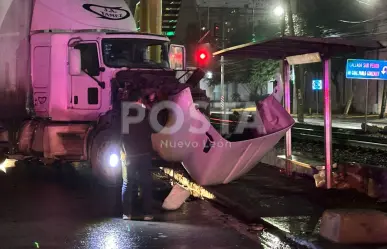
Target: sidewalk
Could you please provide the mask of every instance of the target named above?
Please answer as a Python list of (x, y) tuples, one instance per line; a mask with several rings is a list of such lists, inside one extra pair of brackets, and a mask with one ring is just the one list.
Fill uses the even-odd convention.
[(260, 164), (249, 173), (240, 179), (229, 184), (210, 187), (205, 188), (215, 195), (218, 200), (226, 204), (229, 210), (236, 216), (248, 223), (262, 224), (266, 227), (275, 227), (282, 231), (286, 237), (290, 238), (298, 243), (313, 248), (382, 248), (380, 247), (369, 247), (347, 246), (334, 244), (319, 237), (319, 220), (324, 210), (340, 208), (355, 209), (361, 208), (387, 211), (387, 204), (377, 204), (375, 200), (360, 194), (355, 190), (332, 190), (316, 189), (313, 180), (301, 178), (296, 179), (287, 177), (280, 173), (279, 169), (268, 165)]
[[(336, 128), (351, 129), (361, 129), (361, 126), (365, 121), (364, 117), (356, 118), (358, 117), (348, 118), (340, 118), (338, 117), (334, 118), (333, 116), (332, 121), (332, 126)], [(387, 124), (387, 119), (381, 119), (374, 117), (373, 119), (372, 117), (367, 119), (367, 123), (372, 126), (377, 126), (380, 128), (384, 128)], [(310, 124), (315, 125), (324, 126), (324, 118), (322, 117), (305, 117), (304, 121), (305, 121), (306, 124)], [(295, 120), (297, 123), (297, 119), (295, 116)]]
[[(365, 122), (365, 117), (360, 115), (350, 115), (346, 116), (342, 115), (336, 115), (332, 114), (332, 127), (344, 129), (353, 129), (357, 130), (361, 129), (361, 125)], [(324, 126), (324, 115), (319, 115), (313, 114), (315, 115), (305, 115), (304, 120), (305, 124), (308, 124), (320, 126)], [(380, 128), (384, 128), (387, 124), (387, 118), (379, 119), (379, 115), (368, 115), (367, 123), (372, 126), (376, 126)], [(212, 110), (211, 113), (212, 117), (217, 118), (223, 118), (221, 115), (224, 113), (219, 110)], [(298, 123), (297, 119), (297, 115), (292, 114), (292, 116), (297, 123)], [(225, 114), (227, 115), (231, 115), (234, 113), (230, 111), (226, 111)], [(231, 116), (227, 117), (227, 118), (232, 120)], [(255, 113), (255, 110), (250, 112), (251, 113)]]

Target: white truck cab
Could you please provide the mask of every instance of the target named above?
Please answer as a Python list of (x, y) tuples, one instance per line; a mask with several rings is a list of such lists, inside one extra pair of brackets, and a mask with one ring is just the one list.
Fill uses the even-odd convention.
[[(169, 59), (169, 38), (162, 36), (138, 33), (133, 16), (124, 0), (107, 1), (103, 0), (85, 2), (78, 0), (70, 0), (59, 2), (48, 0), (37, 0), (34, 4), (31, 28), (31, 57), (32, 81), (34, 100), (34, 109), (37, 116), (49, 118), (56, 121), (92, 121), (112, 108), (111, 93), (111, 81), (116, 71), (125, 68), (162, 69), (170, 70)], [(156, 48), (162, 53), (154, 62), (150, 57), (150, 51)]]
[[(52, 120), (59, 121), (94, 121), (103, 113), (109, 111), (112, 107), (112, 90), (111, 81), (117, 71), (128, 69), (156, 69), (171, 70), (169, 63), (169, 39), (162, 36), (133, 33), (84, 32), (86, 33), (38, 33), (33, 35), (31, 41), (32, 87), (33, 85), (35, 112), (39, 117), (48, 117)], [(150, 49), (158, 48), (161, 53), (160, 57), (155, 60), (150, 59)]]

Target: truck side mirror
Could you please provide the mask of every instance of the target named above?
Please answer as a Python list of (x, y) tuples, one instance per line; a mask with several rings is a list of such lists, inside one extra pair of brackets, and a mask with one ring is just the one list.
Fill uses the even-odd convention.
[(171, 69), (178, 70), (186, 70), (186, 51), (184, 46), (180, 45), (171, 44), (170, 46), (169, 55), (169, 60)]
[(69, 67), (70, 75), (73, 76), (77, 76), (82, 74), (81, 63), (81, 53), (79, 49), (71, 49), (69, 55)]

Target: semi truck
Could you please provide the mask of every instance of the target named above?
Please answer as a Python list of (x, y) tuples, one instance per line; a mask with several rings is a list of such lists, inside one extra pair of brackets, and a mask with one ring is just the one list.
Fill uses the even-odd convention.
[[(1, 0), (0, 6), (0, 164), (9, 158), (20, 160), (31, 158), (70, 162), (87, 162), (97, 180), (104, 184), (114, 185), (118, 183), (120, 174), (118, 165), (117, 143), (109, 130), (104, 125), (105, 114), (112, 110), (118, 84), (127, 84), (130, 80), (144, 88), (161, 87), (154, 84), (170, 84), (183, 83), (190, 84), (195, 89), (196, 99), (208, 101), (204, 91), (196, 88), (204, 74), (199, 71), (187, 75), (185, 50), (183, 46), (171, 45), (169, 39), (163, 35), (139, 33), (133, 16), (124, 0), (68, 0), (64, 1), (42, 0)], [(152, 75), (153, 79), (146, 84), (136, 80), (145, 75)], [(148, 56), (153, 51), (157, 56)]]

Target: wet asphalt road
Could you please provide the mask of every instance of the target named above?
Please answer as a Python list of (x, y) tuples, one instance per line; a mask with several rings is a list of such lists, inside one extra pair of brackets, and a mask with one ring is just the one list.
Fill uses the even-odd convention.
[(39, 168), (27, 170), (23, 168), (13, 168), (6, 174), (0, 173), (0, 249), (25, 248), (140, 248), (192, 249), (219, 248), (261, 248), (260, 244), (244, 233), (238, 232), (240, 225), (230, 220), (221, 212), (206, 201), (196, 200), (185, 203), (180, 210), (173, 212), (157, 211), (166, 192), (163, 186), (156, 186), (158, 190), (155, 196), (155, 221), (150, 222), (138, 221), (124, 221), (120, 219), (120, 214), (115, 205), (118, 201), (113, 193), (93, 186), (83, 177), (71, 175), (62, 179), (50, 170), (43, 170)]

